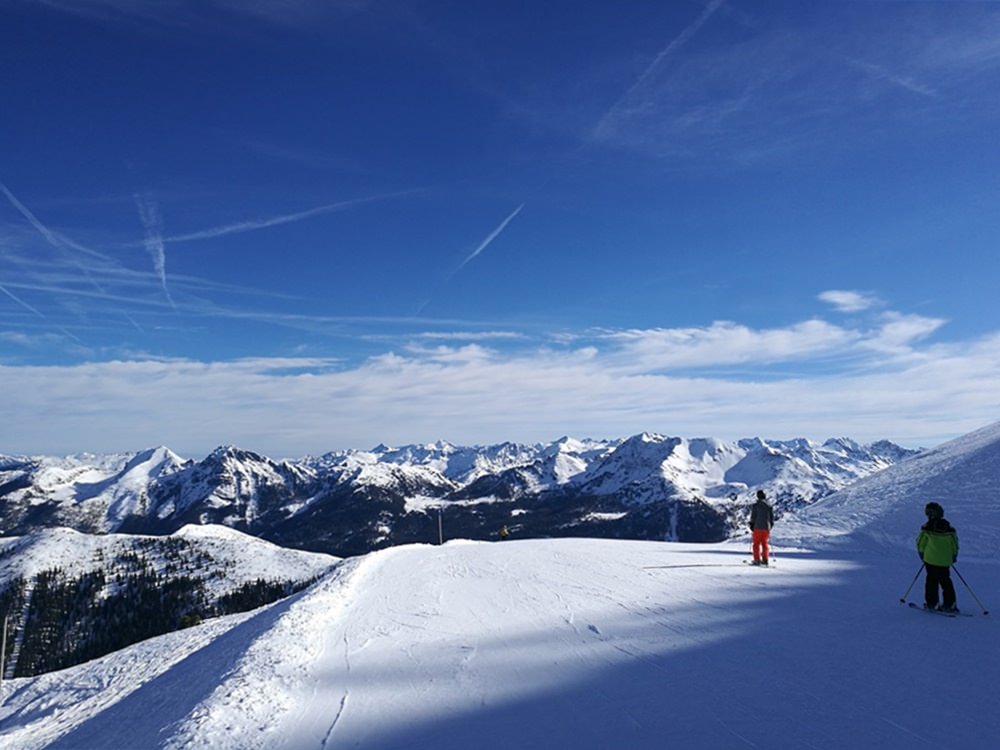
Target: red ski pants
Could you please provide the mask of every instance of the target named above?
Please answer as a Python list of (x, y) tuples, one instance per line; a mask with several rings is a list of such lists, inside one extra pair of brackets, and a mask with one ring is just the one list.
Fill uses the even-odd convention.
[(756, 561), (768, 561), (769, 553), (769, 530), (763, 529), (756, 529), (752, 531), (752, 541), (753, 559)]

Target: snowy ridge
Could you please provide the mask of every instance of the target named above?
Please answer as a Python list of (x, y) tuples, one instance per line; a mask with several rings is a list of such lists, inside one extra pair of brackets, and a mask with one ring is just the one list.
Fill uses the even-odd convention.
[[(291, 496), (300, 484), (307, 484), (314, 478), (307, 469), (284, 462), (277, 462), (255, 453), (230, 446), (224, 446), (217, 449), (202, 462), (186, 466), (184, 471), (164, 482), (158, 483), (157, 491), (151, 492), (156, 507), (151, 514), (161, 519), (169, 517), (185, 517), (192, 509), (199, 510), (195, 520), (202, 523), (219, 522), (233, 524), (252, 521), (262, 513), (261, 494), (284, 493)], [(211, 518), (204, 512), (209, 509), (221, 511), (219, 518)]]
[(99, 552), (111, 550), (121, 541), (113, 537), (91, 535), (64, 528), (40, 529), (25, 537), (0, 538), (0, 581), (5, 582), (15, 577), (33, 578), (44, 570), (53, 568), (76, 569), (86, 573), (93, 568)]
[(974, 432), (865, 478), (801, 511), (782, 531), (783, 539), (810, 546), (870, 544), (874, 542), (891, 548), (912, 548), (919, 526), (924, 522), (923, 505), (932, 500), (941, 503), (948, 517), (959, 532), (962, 559), (996, 559), (996, 541), (1000, 538), (1000, 447), (1000, 422)]
[(336, 467), (338, 482), (384, 488), (429, 487), (443, 495), (459, 486), (434, 466), (435, 462), (413, 464), (385, 462), (380, 459), (378, 454), (373, 452), (358, 452), (346, 455)]
[(884, 442), (865, 447), (843, 438), (816, 444), (806, 440), (768, 441), (756, 437), (731, 443), (711, 438), (686, 438), (644, 433), (627, 439), (582, 441), (567, 436), (548, 444), (459, 447), (443, 441), (431, 444), (343, 451), (297, 461), (279, 461), (232, 446), (222, 446), (199, 462), (181, 459), (164, 447), (129, 456), (10, 459), (0, 466), (0, 522), (9, 533), (25, 534), (39, 526), (65, 526), (88, 532), (172, 533), (186, 524), (222, 524), (289, 545), (350, 556), (393, 544), (430, 541), (435, 535), (427, 516), (436, 508), (450, 508), (453, 534), (489, 539), (502, 524), (516, 524), (524, 535), (587, 535), (696, 541), (720, 540), (731, 534), (756, 488), (766, 490), (782, 513), (794, 510), (915, 453)]
[(114, 531), (127, 516), (146, 511), (148, 487), (152, 484), (162, 480), (192, 463), (184, 460), (163, 446), (131, 455), (103, 455), (83, 454), (61, 458), (47, 457), (18, 459), (10, 458), (0, 463), (0, 486), (7, 485), (14, 490), (9, 497), (34, 506), (53, 503), (64, 505), (64, 515), (73, 516), (75, 509), (83, 508), (87, 523), (96, 531)]
[(180, 470), (188, 463), (168, 449), (162, 446), (155, 449), (140, 453), (130, 459), (116, 475), (100, 483), (100, 492), (96, 495), (87, 493), (85, 487), (81, 495), (79, 484), (77, 501), (97, 500), (108, 503), (108, 517), (107, 530), (118, 527), (129, 516), (143, 512), (142, 504), (146, 499), (146, 492), (149, 484), (163, 479)]
[(157, 537), (117, 534), (91, 535), (64, 528), (43, 529), (25, 536), (0, 538), (0, 611), (9, 618), (8, 637), (14, 647), (7, 652), (3, 671), (8, 677), (37, 675), (94, 659), (140, 641), (224, 615), (248, 610), (300, 590), (332, 568), (339, 560), (332, 556), (284, 548), (221, 526), (187, 526), (174, 535)]
[(18, 577), (33, 578), (46, 569), (60, 568), (78, 575), (105, 568), (108, 562), (124, 554), (141, 550), (162, 575), (167, 565), (159, 550), (170, 547), (170, 539), (185, 540), (198, 553), (207, 553), (213, 562), (200, 575), (215, 596), (257, 579), (271, 579), (278, 575), (297, 581), (309, 580), (329, 570), (339, 559), (328, 555), (284, 548), (225, 527), (215, 526), (186, 526), (173, 535), (160, 537), (119, 534), (87, 534), (64, 528), (41, 529), (27, 536), (0, 538), (0, 585)]

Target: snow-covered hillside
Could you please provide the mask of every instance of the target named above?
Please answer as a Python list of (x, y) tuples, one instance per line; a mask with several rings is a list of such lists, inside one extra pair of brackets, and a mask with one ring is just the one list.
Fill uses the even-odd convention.
[(336, 564), (338, 557), (283, 548), (222, 526), (187, 526), (172, 536), (156, 537), (117, 534), (91, 535), (64, 528), (42, 529), (21, 537), (0, 538), (0, 616), (6, 619), (9, 647), (0, 668), (6, 676), (31, 676), (70, 666), (113, 652), (136, 642), (224, 614), (249, 610), (304, 588)]
[(803, 510), (785, 525), (783, 536), (787, 541), (813, 545), (824, 544), (883, 546), (890, 550), (911, 547), (918, 528), (923, 519), (922, 508), (929, 501), (940, 502), (947, 516), (959, 532), (963, 559), (996, 560), (1000, 538), (1000, 422), (986, 427), (865, 478)]
[(60, 568), (78, 575), (107, 567), (109, 562), (128, 554), (142, 552), (159, 575), (165, 575), (169, 562), (164, 553), (179, 542), (189, 549), (188, 558), (204, 560), (200, 574), (211, 593), (217, 595), (259, 578), (268, 579), (278, 575), (289, 580), (302, 581), (314, 578), (335, 565), (338, 559), (327, 555), (283, 548), (225, 527), (190, 525), (167, 537), (152, 537), (118, 534), (100, 535), (84, 534), (66, 528), (43, 529), (23, 537), (0, 538), (0, 583), (19, 577), (31, 578), (46, 570)]
[[(999, 429), (994, 427), (937, 449), (934, 459), (899, 474), (891, 499), (880, 481), (821, 503), (800, 523), (785, 518), (774, 531), (778, 541), (797, 535), (811, 547), (780, 545), (771, 569), (746, 566), (747, 544), (735, 541), (704, 545), (586, 539), (551, 539), (402, 546), (347, 560), (308, 590), (248, 615), (223, 618), (61, 672), (7, 683), (0, 713), (0, 740), (17, 748), (215, 748), (429, 750), (569, 748), (947, 748), (985, 750), (1000, 746), (998, 627), (957, 580), (960, 607), (972, 617), (949, 618), (917, 612), (898, 603), (918, 565), (912, 543), (928, 493), (963, 497), (944, 506), (956, 527), (983, 530), (964, 537), (960, 570), (986, 606), (1000, 601), (996, 527)], [(909, 598), (920, 601), (920, 583)]]

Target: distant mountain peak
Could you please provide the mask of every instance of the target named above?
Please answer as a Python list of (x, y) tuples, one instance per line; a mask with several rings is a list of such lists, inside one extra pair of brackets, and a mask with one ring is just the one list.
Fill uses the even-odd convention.
[[(30, 464), (11, 461), (0, 472), (0, 520), (6, 528), (22, 530), (33, 525), (67, 525), (87, 531), (136, 531), (168, 534), (187, 524), (219, 524), (309, 546), (324, 540), (320, 548), (336, 553), (365, 551), (380, 545), (427, 539), (421, 508), (452, 504), (451, 519), (463, 514), (471, 534), (489, 535), (498, 522), (516, 522), (540, 535), (585, 528), (587, 534), (607, 533), (672, 538), (719, 539), (732, 524), (732, 497), (745, 498), (756, 489), (765, 489), (783, 512), (808, 504), (913, 454), (884, 441), (873, 450), (846, 438), (834, 438), (819, 446), (801, 438), (782, 442), (751, 438), (732, 442), (704, 436), (690, 439), (647, 431), (623, 438), (579, 440), (566, 435), (551, 443), (530, 445), (509, 441), (480, 446), (457, 446), (446, 441), (391, 447), (381, 443), (371, 450), (343, 450), (297, 461), (278, 461), (233, 445), (220, 445), (201, 461), (184, 460), (162, 445), (130, 455), (37, 459)], [(660, 510), (627, 520), (627, 531), (613, 527), (637, 507), (672, 509), (682, 502), (691, 519), (679, 528)], [(578, 504), (600, 505), (601, 514), (592, 514)], [(604, 526), (585, 525), (586, 518), (600, 519)]]

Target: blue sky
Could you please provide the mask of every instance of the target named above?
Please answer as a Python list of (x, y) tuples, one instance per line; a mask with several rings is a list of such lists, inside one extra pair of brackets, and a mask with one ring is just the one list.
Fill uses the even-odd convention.
[(1000, 224), (1000, 2), (507, 2), (283, 1), (0, 0), (0, 390), (0, 453), (136, 450), (162, 443), (193, 457), (226, 442), (284, 457), (385, 443), (547, 441), (563, 436), (619, 437), (647, 430), (683, 436), (889, 439), (928, 446), (1000, 418), (1000, 307), (997, 303)]

